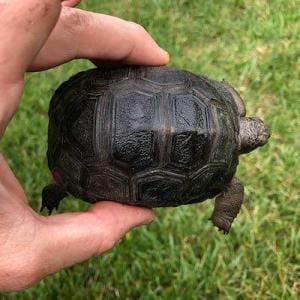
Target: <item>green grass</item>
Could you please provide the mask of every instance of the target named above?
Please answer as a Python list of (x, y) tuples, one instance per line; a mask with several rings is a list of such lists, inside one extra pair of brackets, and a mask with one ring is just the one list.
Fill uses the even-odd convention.
[[(135, 230), (127, 235), (123, 242), (110, 253), (58, 273), (25, 292), (1, 296), (5, 299), (104, 299), (300, 299), (300, 171), (300, 125), (300, 23), (299, 0), (252, 1), (232, 0), (221, 1), (153, 0), (105, 0), (101, 1), (85, 0), (81, 7), (91, 10), (114, 15), (143, 24), (161, 45), (171, 53), (171, 66), (182, 68), (217, 79), (225, 79), (233, 84), (241, 93), (247, 104), (248, 114), (262, 117), (272, 129), (272, 139), (264, 148), (241, 158), (238, 175), (246, 185), (246, 195), (245, 204), (229, 235), (225, 236), (216, 231), (207, 220), (212, 210), (212, 203), (208, 202), (199, 205), (177, 208), (157, 209), (157, 221), (149, 227)], [(47, 111), (51, 93), (59, 83), (78, 71), (91, 66), (85, 61), (76, 61), (46, 73), (28, 75), (25, 93), (19, 110), (1, 143), (1, 147), (28, 194), (32, 207), (38, 209), (41, 198), (41, 188), (50, 180), (46, 162)], [(83, 209), (84, 205), (78, 201), (65, 201), (60, 211)]]

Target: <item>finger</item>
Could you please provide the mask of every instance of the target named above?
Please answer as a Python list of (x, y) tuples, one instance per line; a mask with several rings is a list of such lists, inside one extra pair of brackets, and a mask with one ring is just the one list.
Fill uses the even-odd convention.
[(131, 229), (137, 226), (148, 224), (152, 221), (154, 217), (153, 213), (150, 209), (134, 207), (111, 202), (101, 202), (92, 206), (88, 212), (82, 213), (71, 213), (52, 216), (46, 219), (45, 225), (43, 226), (45, 243), (43, 243), (44, 249), (43, 260), (46, 264), (41, 272), (44, 274), (49, 274), (87, 259), (93, 256), (98, 255), (110, 249), (120, 240), (123, 235)]
[(48, 40), (32, 65), (31, 64), (30, 70), (34, 71), (46, 69), (53, 67), (76, 58), (86, 58), (97, 62), (101, 65), (101, 61), (118, 61), (127, 64), (162, 65), (168, 63), (169, 57), (167, 53), (161, 49), (148, 33), (140, 26), (134, 23), (125, 21), (115, 17), (83, 11), (78, 9), (70, 8), (65, 7), (56, 26)]
[(57, 20), (61, 9), (61, 0), (13, 0), (6, 3), (1, 11), (0, 26), (0, 38), (1, 42), (0, 47), (0, 61), (1, 65), (0, 74), (0, 83), (15, 83), (21, 80), (28, 67), (47, 39)]
[(70, 7), (74, 7), (78, 5), (81, 1), (82, 0), (65, 0), (67, 1), (63, 1), (62, 4), (64, 6)]

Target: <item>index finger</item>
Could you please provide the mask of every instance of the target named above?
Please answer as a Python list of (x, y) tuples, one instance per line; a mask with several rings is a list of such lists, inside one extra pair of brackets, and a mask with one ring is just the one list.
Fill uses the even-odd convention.
[(38, 71), (51, 68), (77, 58), (84, 58), (89, 59), (98, 65), (102, 66), (104, 62), (113, 62), (125, 64), (160, 65), (168, 64), (169, 57), (167, 53), (159, 47), (150, 35), (144, 28), (137, 24), (120, 19), (115, 17), (72, 8), (63, 8), (58, 23), (49, 38), (29, 69), (32, 71)]

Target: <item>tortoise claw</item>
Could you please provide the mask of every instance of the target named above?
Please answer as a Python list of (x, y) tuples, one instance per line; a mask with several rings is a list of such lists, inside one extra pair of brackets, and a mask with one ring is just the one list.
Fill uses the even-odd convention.
[[(48, 210), (48, 215), (51, 215), (54, 208), (53, 207), (49, 207), (46, 205), (42, 205), (40, 209), (40, 213), (42, 213), (45, 208)], [(58, 206), (56, 206), (55, 208), (57, 211), (58, 207)]]
[(44, 205), (42, 205), (40, 209), (40, 213), (42, 213), (46, 206)]

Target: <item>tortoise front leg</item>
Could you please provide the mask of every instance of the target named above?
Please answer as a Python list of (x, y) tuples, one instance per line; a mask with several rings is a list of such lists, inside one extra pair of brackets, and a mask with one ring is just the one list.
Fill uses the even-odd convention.
[(232, 223), (238, 214), (242, 205), (244, 196), (244, 188), (241, 182), (237, 178), (233, 178), (223, 193), (216, 197), (215, 202), (214, 210), (210, 219), (211, 219), (214, 225), (224, 232), (226, 235), (229, 231)]
[(47, 208), (50, 216), (54, 208), (57, 209), (61, 200), (67, 196), (67, 194), (62, 186), (56, 183), (53, 183), (48, 185), (43, 189), (42, 194), (42, 206), (40, 210), (41, 211), (45, 208)]

